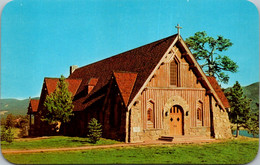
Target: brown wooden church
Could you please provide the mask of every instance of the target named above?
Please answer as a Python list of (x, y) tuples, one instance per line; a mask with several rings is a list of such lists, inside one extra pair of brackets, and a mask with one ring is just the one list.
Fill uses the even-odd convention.
[[(227, 112), (230, 107), (228, 102), (223, 92), (214, 77), (207, 77), (191, 53), (181, 36), (177, 34), (111, 57), (79, 68), (73, 65), (70, 69), (70, 75), (66, 80), (69, 86), (69, 90), (73, 95), (74, 115), (70, 123), (63, 126), (63, 134), (75, 136), (85, 136), (87, 133), (87, 124), (93, 116), (102, 124), (103, 132), (103, 137), (129, 142), (138, 142), (148, 140), (154, 140), (164, 136), (192, 137), (197, 136), (220, 138), (227, 138), (231, 137), (230, 123)], [(44, 81), (38, 107), (33, 109), (30, 102), (28, 113), (34, 115), (34, 126), (31, 128), (36, 135), (46, 135), (50, 134), (50, 129), (45, 123), (40, 120), (40, 116), (44, 114), (44, 108), (43, 104), (47, 95), (54, 91), (58, 82), (58, 78), (45, 78)], [(31, 102), (36, 103), (32, 99)]]

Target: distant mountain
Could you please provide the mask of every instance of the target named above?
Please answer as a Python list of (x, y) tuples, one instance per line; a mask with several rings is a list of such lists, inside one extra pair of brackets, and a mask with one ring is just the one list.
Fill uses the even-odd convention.
[(243, 91), (245, 96), (246, 96), (252, 100), (251, 105), (251, 106), (253, 109), (257, 109), (256, 103), (259, 103), (259, 82), (255, 82), (257, 83), (254, 83), (250, 85), (243, 87)]
[[(6, 115), (11, 113), (15, 115), (25, 115), (27, 114), (27, 110), (29, 103), (29, 99), (20, 100), (16, 99), (1, 99), (0, 102), (0, 113), (1, 117), (6, 116)], [(38, 98), (32, 98), (35, 99), (40, 99)]]
[[(14, 99), (1, 99), (0, 106), (0, 113), (1, 117), (6, 116), (6, 115), (11, 113), (15, 115), (26, 115), (29, 102), (29, 99), (20, 100)], [(257, 82), (250, 85), (243, 87), (244, 93), (246, 96), (252, 100), (251, 105), (252, 108), (256, 109), (256, 104), (254, 103), (259, 103), (259, 83)], [(35, 98), (32, 99), (39, 99), (39, 97)]]

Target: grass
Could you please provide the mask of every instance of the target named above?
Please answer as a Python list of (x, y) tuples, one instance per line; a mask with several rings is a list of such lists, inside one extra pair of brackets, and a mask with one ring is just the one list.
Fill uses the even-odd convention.
[(168, 145), (150, 146), (128, 147), (105, 149), (98, 149), (79, 151), (52, 152), (29, 154), (9, 154), (3, 156), (12, 163), (19, 164), (108, 164), (119, 164), (123, 163), (134, 164), (165, 164), (163, 163), (172, 164), (245, 164), (251, 162), (257, 154), (258, 150), (258, 139), (253, 139), (243, 138), (245, 139), (223, 141), (218, 143), (198, 144), (182, 144)]
[(1, 148), (4, 149), (32, 149), (49, 148), (53, 148), (72, 147), (76, 147), (90, 145), (102, 145), (119, 143), (120, 142), (108, 139), (104, 139), (102, 138), (95, 144), (90, 143), (88, 138), (78, 137), (57, 136), (51, 136), (53, 137), (42, 138), (44, 139), (34, 138), (26, 138), (16, 139), (10, 144), (6, 142), (1, 142)]

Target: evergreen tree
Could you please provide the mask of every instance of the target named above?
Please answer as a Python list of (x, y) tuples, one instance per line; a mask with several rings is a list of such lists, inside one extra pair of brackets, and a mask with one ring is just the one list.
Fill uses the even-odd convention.
[(62, 74), (61, 77), (58, 82), (55, 91), (46, 97), (46, 99), (44, 103), (44, 105), (46, 109), (46, 113), (43, 117), (43, 121), (46, 121), (51, 124), (54, 123), (59, 123), (57, 122), (65, 123), (69, 122), (71, 117), (73, 114), (73, 107), (74, 107), (72, 103), (72, 95), (68, 90), (68, 85), (66, 81), (65, 82), (65, 78)]
[(232, 88), (228, 91), (226, 93), (228, 99), (231, 107), (231, 109), (229, 113), (229, 118), (231, 122), (236, 124), (237, 126), (237, 132), (236, 136), (238, 137), (239, 135), (239, 131), (240, 127), (246, 127), (246, 125), (248, 121), (250, 118), (250, 100), (244, 96), (242, 88), (240, 84), (239, 84), (237, 80), (236, 82)]
[(253, 134), (254, 137), (259, 134), (259, 103), (256, 103), (257, 110), (256, 108), (255, 111), (250, 113), (250, 118), (247, 122), (245, 127), (246, 127), (249, 133)]
[(102, 127), (95, 118), (92, 118), (90, 122), (88, 123), (88, 127), (89, 131), (88, 138), (89, 138), (91, 143), (96, 143), (101, 138), (102, 134), (102, 130), (101, 126)]
[(229, 39), (226, 39), (222, 36), (218, 36), (217, 40), (212, 37), (207, 36), (206, 32), (204, 31), (202, 32), (197, 32), (192, 36), (186, 39), (186, 43), (196, 59), (197, 60), (202, 63), (200, 66), (205, 72), (208, 76), (212, 76), (217, 77), (219, 81), (224, 83), (228, 83), (229, 79), (229, 77), (225, 72), (229, 71), (233, 73), (237, 71), (238, 67), (236, 63), (229, 58), (230, 57), (223, 55), (225, 56), (218, 54), (226, 50), (233, 45), (232, 42), (231, 43)]

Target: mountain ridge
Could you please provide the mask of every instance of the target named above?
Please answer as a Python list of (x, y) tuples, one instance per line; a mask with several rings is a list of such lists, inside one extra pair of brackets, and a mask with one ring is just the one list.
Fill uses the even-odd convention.
[[(5, 99), (0, 99), (0, 116), (2, 117), (6, 116), (11, 113), (14, 115), (26, 115), (29, 102), (29, 99), (22, 99), (24, 100), (17, 99), (7, 98)], [(247, 86), (242, 87), (245, 95), (246, 96), (253, 101), (251, 103), (251, 108), (253, 108), (255, 110), (257, 110), (256, 103), (259, 103), (259, 82), (255, 82)], [(39, 97), (35, 97), (31, 99), (39, 99)], [(227, 87), (226, 89), (228, 89)]]

